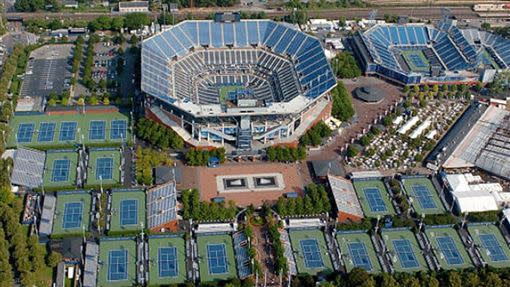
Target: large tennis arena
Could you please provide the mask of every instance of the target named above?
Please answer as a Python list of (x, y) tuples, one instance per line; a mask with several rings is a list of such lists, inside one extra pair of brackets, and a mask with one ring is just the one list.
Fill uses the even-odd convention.
[(363, 32), (359, 32), (349, 40), (354, 53), (363, 67), (365, 73), (379, 76), (401, 84), (444, 83), (472, 83), (479, 80), (485, 81), (491, 81), (497, 71), (507, 69), (510, 64), (510, 40), (501, 37), (493, 34), (475, 29), (460, 29), (453, 20), (441, 22), (435, 26), (423, 24), (382, 24), (374, 26)]
[(237, 14), (219, 15), (214, 21), (185, 21), (144, 41), (142, 47), (142, 90), (151, 96), (152, 103), (148, 110), (152, 116), (171, 127), (191, 145), (221, 145), (245, 150), (258, 149), (272, 144), (295, 141), (319, 118), (328, 114), (329, 102), (325, 95), (336, 85), (336, 81), (319, 40), (287, 24), (266, 20), (240, 20)]

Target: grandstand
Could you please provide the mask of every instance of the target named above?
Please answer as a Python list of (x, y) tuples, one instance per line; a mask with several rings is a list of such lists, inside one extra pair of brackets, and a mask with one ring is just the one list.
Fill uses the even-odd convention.
[(244, 150), (256, 149), (272, 141), (295, 141), (326, 109), (328, 101), (322, 96), (336, 86), (336, 81), (319, 40), (298, 30), (292, 26), (267, 20), (242, 20), (226, 21), (220, 16), (216, 21), (185, 21), (144, 41), (142, 47), (142, 90), (152, 96), (157, 104), (149, 108), (158, 119), (172, 128), (192, 145), (225, 145)]
[(461, 29), (457, 27), (455, 20), (441, 21), (436, 26), (417, 23), (411, 24), (382, 24), (374, 26), (364, 32), (359, 32), (349, 40), (354, 52), (362, 65), (366, 74), (374, 74), (394, 81), (403, 84), (475, 82), (487, 70), (497, 70), (508, 69), (510, 62), (510, 40), (501, 37), (490, 33), (473, 29)]

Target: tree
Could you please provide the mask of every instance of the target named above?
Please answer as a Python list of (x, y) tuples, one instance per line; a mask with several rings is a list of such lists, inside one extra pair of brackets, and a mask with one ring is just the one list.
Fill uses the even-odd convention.
[(130, 30), (141, 29), (142, 27), (150, 24), (150, 20), (148, 16), (144, 13), (140, 13), (136, 12), (137, 13), (130, 13), (126, 15), (125, 20), (124, 22), (126, 27)]
[(498, 287), (502, 287), (503, 285), (503, 283), (501, 279), (498, 274), (493, 272), (492, 272), (487, 273), (484, 283), (485, 281), (485, 286)]
[(338, 77), (343, 78), (353, 78), (361, 76), (362, 72), (357, 63), (356, 60), (352, 54), (348, 52), (340, 52), (332, 61), (332, 66), (333, 70)]
[(450, 271), (448, 275), (447, 284), (448, 287), (462, 287), (462, 280), (458, 272), (454, 271)]
[(490, 23), (486, 22), (484, 22), (481, 24), (481, 28), (484, 30), (490, 30), (491, 26)]
[(55, 268), (62, 260), (62, 255), (59, 253), (55, 251), (52, 251), (47, 257), (46, 259), (47, 265), (53, 268)]
[(356, 287), (363, 286), (367, 287), (371, 286), (375, 286), (375, 281), (372, 276), (363, 269), (361, 268), (356, 267), (351, 270), (347, 276), (347, 286), (350, 287)]
[(392, 275), (387, 273), (382, 273), (380, 282), (381, 282), (379, 286), (382, 287), (398, 287), (399, 285), (398, 283)]
[(467, 274), (464, 274), (463, 278), (463, 282), (462, 282), (464, 287), (476, 287), (481, 286), (481, 282), (479, 277), (477, 273), (473, 272), (467, 272)]
[(333, 104), (332, 105), (332, 115), (336, 118), (342, 121), (348, 121), (354, 116), (355, 112), (354, 108), (352, 104), (352, 99), (344, 85), (343, 82), (339, 81), (336, 86), (332, 91)]

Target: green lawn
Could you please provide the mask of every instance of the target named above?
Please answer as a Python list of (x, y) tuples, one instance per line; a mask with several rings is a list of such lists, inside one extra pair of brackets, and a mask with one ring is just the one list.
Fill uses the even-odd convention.
[[(142, 226), (141, 227), (142, 222), (145, 229), (146, 225), (145, 219), (146, 217), (145, 211), (146, 207), (145, 198), (145, 193), (141, 190), (131, 189), (121, 190), (117, 190), (113, 189), (112, 192), (112, 214), (110, 224), (110, 228), (109, 232), (115, 232), (132, 231), (141, 230)], [(137, 208), (137, 214), (135, 222), (131, 223), (131, 222), (123, 224), (121, 221), (121, 202), (125, 200), (135, 200)], [(126, 209), (124, 212), (128, 212)]]
[[(289, 229), (289, 236), (296, 263), (298, 273), (304, 273), (312, 275), (315, 275), (322, 272), (326, 273), (330, 273), (334, 271), (332, 265), (331, 260), (329, 255), (329, 251), (326, 244), (323, 232), (318, 229), (305, 229), (301, 230), (297, 229)], [(315, 267), (307, 266), (305, 259), (303, 250), (301, 244), (304, 244), (304, 240), (315, 240), (320, 250), (320, 255), (322, 259), (323, 265), (322, 267)]]
[[(510, 250), (501, 232), (497, 226), (491, 223), (485, 224), (468, 224), (468, 231), (473, 239), (476, 245), (480, 247), (480, 252), (484, 260), (489, 266), (501, 268), (510, 266)], [(484, 235), (493, 235), (496, 239), (500, 246), (501, 250), (504, 254), (502, 260), (493, 260), (489, 254), (488, 250), (481, 241), (480, 236)]]
[[(88, 192), (84, 191), (70, 191), (68, 192), (61, 192), (57, 193), (57, 200), (54, 218), (53, 226), (52, 235), (81, 235), (83, 231), (83, 226), (86, 233), (89, 229), (90, 214), (91, 208), (91, 196)], [(68, 208), (70, 207), (69, 203), (82, 203), (82, 210), (81, 214), (82, 218), (79, 226), (70, 226), (64, 227), (64, 221), (65, 207), (68, 203)], [(72, 212), (69, 209), (68, 212)]]
[[(234, 253), (232, 237), (227, 234), (218, 235), (214, 235), (198, 234), (197, 238), (199, 265), (200, 278), (201, 282), (210, 282), (224, 280), (237, 277), (237, 271), (234, 257)], [(207, 246), (212, 244), (224, 244), (225, 248), (227, 265), (227, 272), (219, 274), (211, 274), (209, 268), (208, 255)]]
[[(57, 151), (49, 150), (46, 154), (46, 159), (44, 175), (43, 181), (44, 187), (49, 188), (56, 188), (60, 187), (64, 188), (75, 187), (76, 185), (77, 172), (76, 169), (78, 165), (78, 152), (71, 150), (61, 150)], [(68, 171), (67, 177), (62, 176), (58, 176), (58, 170), (54, 170), (55, 165), (55, 161), (61, 164), (62, 160), (69, 160)]]
[(111, 178), (109, 179), (105, 177), (102, 178), (102, 183), (103, 187), (119, 185), (120, 183), (121, 153), (119, 149), (113, 148), (109, 149), (108, 148), (104, 149), (94, 149), (90, 150), (89, 154), (89, 158), (87, 176), (87, 186), (100, 186), (101, 182), (100, 175), (96, 174), (96, 170), (98, 159), (106, 158), (110, 158), (113, 160), (112, 163)]
[[(19, 142), (18, 144), (23, 146), (46, 149), (48, 148), (71, 147), (80, 142), (83, 135), (83, 143), (90, 145), (103, 145), (108, 144), (117, 145), (123, 142), (121, 138), (111, 138), (112, 124), (112, 120), (122, 120), (126, 122), (127, 130), (123, 135), (124, 141), (131, 139), (129, 128), (129, 119), (127, 115), (117, 112), (112, 113), (98, 113), (76, 114), (58, 114), (50, 115), (46, 114), (28, 115), (15, 115), (10, 122), (9, 125), (11, 132), (8, 138), (7, 147), (16, 147), (16, 143), (19, 125), (24, 123), (33, 124), (33, 132), (27, 138), (27, 142)], [(89, 138), (90, 125), (91, 121), (103, 121), (105, 133), (104, 139), (97, 139)], [(64, 138), (60, 138), (62, 122), (76, 122), (76, 128), (73, 137), (71, 132), (69, 139)], [(48, 132), (48, 138), (39, 141), (39, 131), (41, 131), (41, 123), (47, 123), (54, 124), (54, 132), (52, 138)]]
[[(474, 266), (470, 257), (466, 250), (464, 245), (461, 240), (456, 230), (452, 227), (442, 227), (427, 226), (425, 233), (430, 241), (436, 257), (440, 264), (442, 269), (448, 269), (469, 268)], [(450, 251), (441, 249), (438, 242), (438, 238), (446, 238), (449, 237), (454, 241), (456, 252), (454, 248), (453, 252), (458, 254), (462, 258), (457, 262), (448, 262), (447, 257), (443, 254)]]
[[(383, 239), (391, 255), (393, 266), (396, 272), (408, 272), (427, 271), (428, 267), (425, 260), (423, 255), (422, 255), (420, 247), (416, 239), (415, 235), (412, 231), (405, 229), (398, 228), (394, 229), (383, 229), (382, 234)], [(419, 265), (411, 267), (408, 265), (403, 265), (400, 257), (396, 251), (395, 244), (398, 240), (407, 240), (410, 244), (413, 253), (415, 260)], [(406, 254), (401, 254), (404, 256)]]
[[(446, 212), (437, 191), (433, 185), (430, 179), (423, 177), (411, 177), (402, 179), (402, 181), (405, 191), (413, 200), (413, 206), (415, 210), (418, 215), (425, 214), (442, 214)], [(415, 189), (418, 188), (424, 188), (428, 189), (430, 193), (429, 199), (434, 202), (435, 207), (428, 207), (422, 205), (423, 200), (418, 198)]]
[[(352, 182), (363, 210), (366, 217), (373, 217), (382, 216), (387, 214), (392, 215), (396, 214), (392, 204), (391, 203), (390, 196), (384, 184), (381, 180), (356, 180)], [(385, 207), (385, 211), (373, 211), (370, 206), (365, 193), (365, 189), (371, 189), (373, 188), (378, 189), (382, 197)]]
[(345, 231), (343, 232), (337, 232), (336, 238), (342, 254), (342, 259), (349, 273), (354, 267), (363, 267), (358, 265), (354, 259), (352, 254), (349, 248), (350, 244), (354, 249), (355, 248), (353, 244), (357, 243), (359, 244), (363, 244), (369, 259), (371, 268), (363, 268), (371, 273), (380, 273), (382, 270), (370, 237), (366, 231)]
[[(97, 281), (99, 287), (115, 287), (134, 286), (136, 283), (136, 262), (137, 258), (136, 249), (136, 243), (134, 238), (127, 238), (101, 238), (100, 241), (99, 264), (99, 269)], [(126, 270), (128, 278), (120, 280), (108, 280), (109, 259), (109, 255), (111, 250), (127, 250), (127, 266)]]
[[(149, 281), (148, 286), (154, 286), (185, 283), (187, 277), (186, 262), (185, 263), (186, 258), (185, 241), (183, 238), (183, 234), (177, 234), (173, 235), (155, 235), (149, 237)], [(175, 247), (177, 256), (177, 274), (168, 276), (160, 277), (159, 270), (159, 249), (165, 247)]]

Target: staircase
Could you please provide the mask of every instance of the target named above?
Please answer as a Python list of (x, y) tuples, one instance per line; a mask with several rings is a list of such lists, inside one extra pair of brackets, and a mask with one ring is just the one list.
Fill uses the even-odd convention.
[(251, 124), (250, 116), (243, 116), (241, 119), (240, 125), (240, 129), (238, 130), (237, 139), (237, 148), (239, 149), (246, 150), (250, 150), (251, 148), (252, 137)]

